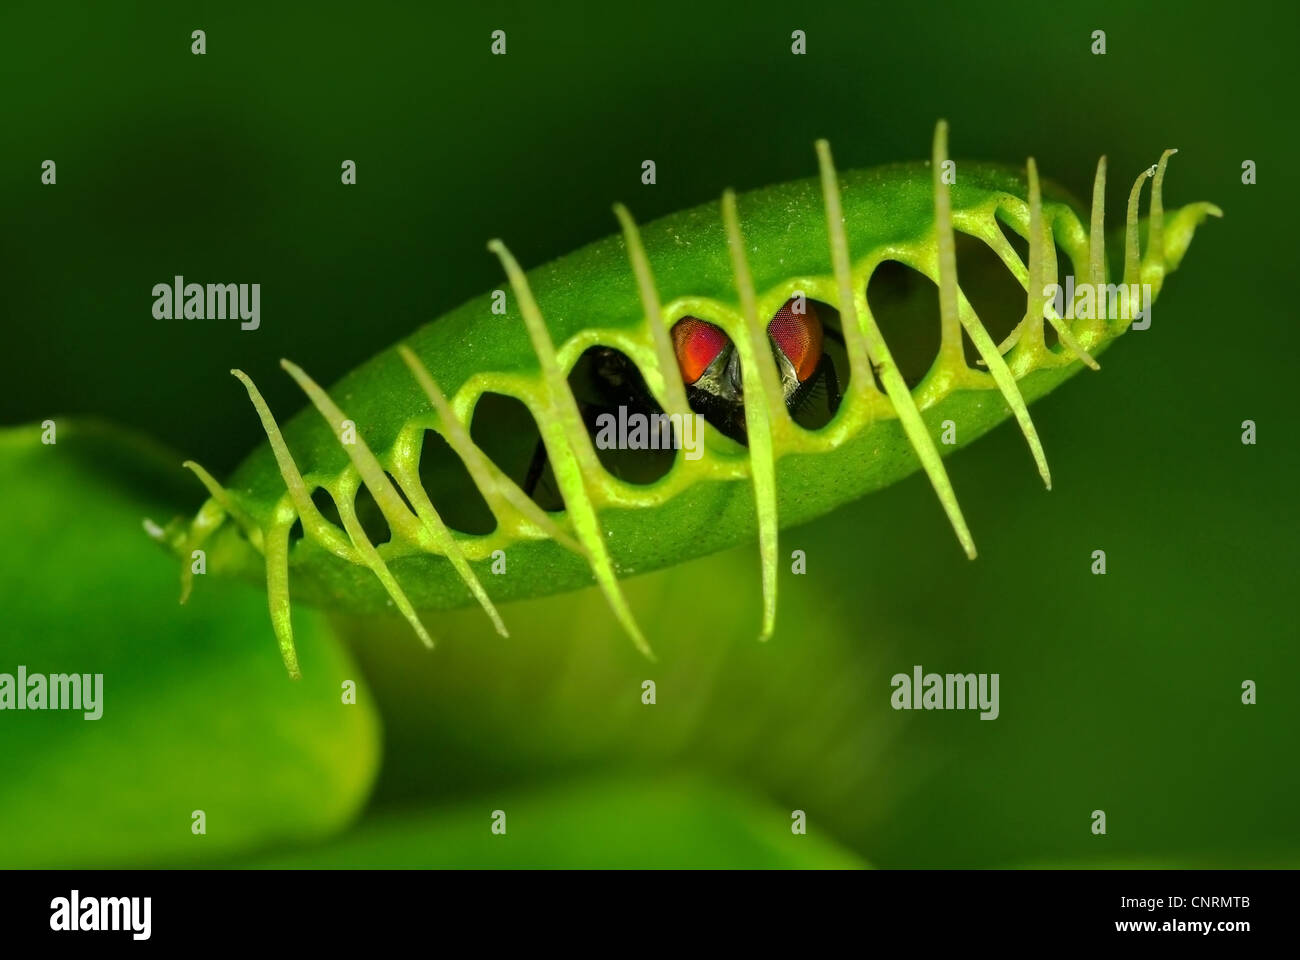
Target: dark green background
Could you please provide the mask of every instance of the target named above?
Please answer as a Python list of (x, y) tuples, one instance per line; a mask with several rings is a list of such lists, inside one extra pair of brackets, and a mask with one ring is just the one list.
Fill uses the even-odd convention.
[[(231, 368), (248, 370), (276, 411), (303, 405), (276, 361), (287, 355), (327, 383), (424, 322), (502, 280), (484, 241), (498, 235), (530, 266), (614, 230), (610, 202), (622, 199), (644, 221), (720, 194), (815, 173), (812, 140), (828, 136), (843, 168), (926, 157), (935, 119), (950, 119), (953, 156), (1019, 163), (1032, 153), (1045, 174), (1086, 197), (1098, 154), (1110, 157), (1112, 225), (1133, 176), (1173, 145), (1166, 201), (1214, 200), (1226, 216), (1205, 226), (1155, 308), (1151, 330), (1133, 334), (1033, 410), (1057, 484), (1045, 494), (1013, 427), (1004, 427), (948, 464), (982, 555), (966, 562), (920, 475), (782, 537), (810, 555), (807, 577), (784, 576), (777, 637), (757, 645), (758, 571), (752, 546), (628, 582), (631, 600), (661, 658), (654, 667), (636, 657), (593, 590), (503, 609), (514, 636), (499, 641), (467, 610), (436, 624), (444, 645), (430, 656), (398, 624), (346, 622), (386, 724), (384, 765), (363, 832), (398, 811), (417, 820), (536, 788), (583, 793), (590, 776), (721, 781), (770, 803), (777, 844), (795, 807), (808, 810), (812, 832), (878, 865), (1153, 864), (1294, 864), (1300, 843), (1296, 814), (1296, 443), (1293, 183), (1296, 15), (1292, 4), (1212, 5), (897, 4), (393, 5), (24, 3), (0, 12), (0, 72), (6, 104), (0, 175), (5, 374), (0, 424), (93, 413), (142, 429), (224, 475), (261, 435)], [(888, 678), (918, 662), (933, 670), (1001, 673), (1002, 717), (891, 711)], [(151, 288), (179, 273), (197, 282), (261, 282), (262, 329), (243, 334), (232, 321), (154, 321)], [(604, 844), (576, 830), (567, 862), (607, 862)], [(654, 822), (662, 795), (647, 789), (643, 805), (626, 819)], [(679, 829), (713, 837), (720, 818), (699, 817)], [(494, 28), (508, 31), (508, 56), (488, 55)], [(1091, 836), (1089, 812), (1106, 809), (1109, 835)], [(644, 678), (659, 681), (658, 706), (638, 702)], [(1108, 576), (1088, 574), (1095, 548), (1108, 551)], [(1259, 682), (1259, 705), (1240, 704), (1242, 680)], [(340, 186), (342, 160), (357, 161), (358, 185)], [(58, 162), (58, 186), (39, 184), (44, 159)], [(789, 54), (794, 28), (808, 32), (807, 56)], [(1108, 54), (1090, 55), (1090, 32), (1107, 31)], [(1243, 447), (1239, 424), (1255, 419), (1260, 442)], [(657, 185), (640, 184), (641, 160), (657, 161)], [(1241, 185), (1242, 160), (1258, 163), (1259, 184)], [(194, 28), (207, 31), (207, 55), (189, 53)]]

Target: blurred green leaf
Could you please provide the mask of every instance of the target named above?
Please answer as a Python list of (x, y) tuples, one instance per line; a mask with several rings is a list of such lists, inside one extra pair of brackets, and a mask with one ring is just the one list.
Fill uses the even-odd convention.
[[(145, 535), (142, 518), (175, 508), (169, 497), (180, 464), (122, 429), (59, 420), (56, 444), (42, 445), (38, 426), (0, 431), (0, 581), (5, 587), (0, 623), (0, 673), (103, 674), (103, 716), (92, 721), (70, 710), (0, 711), (0, 866), (129, 865), (189, 861), (255, 850), (272, 841), (319, 839), (346, 825), (367, 797), (378, 765), (380, 730), (367, 688), (321, 618), (303, 610), (295, 623), (307, 678), (297, 683), (287, 679), (270, 632), (264, 593), (201, 575), (188, 606), (179, 606), (176, 562)], [(344, 679), (358, 681), (357, 706), (340, 702)], [(206, 814), (206, 835), (191, 833), (191, 813), (199, 809)]]
[[(695, 779), (673, 777), (658, 779), (619, 778), (570, 781), (549, 787), (503, 791), (448, 808), (371, 820), (341, 839), (319, 847), (257, 859), (239, 866), (286, 868), (356, 867), (397, 868), (703, 868), (707, 869), (818, 868), (847, 869), (867, 866), (861, 859), (832, 842), (811, 822), (805, 836), (791, 833), (791, 812), (754, 798), (751, 794)], [(495, 812), (504, 814), (505, 834), (491, 832)]]

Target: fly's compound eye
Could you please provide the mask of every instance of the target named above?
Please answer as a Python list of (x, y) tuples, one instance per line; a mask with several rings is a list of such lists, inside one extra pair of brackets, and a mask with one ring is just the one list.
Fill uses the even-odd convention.
[(823, 328), (815, 307), (811, 301), (802, 300), (802, 313), (795, 312), (796, 300), (787, 300), (768, 325), (767, 332), (776, 347), (790, 363), (799, 382), (804, 382), (815, 372), (822, 357), (823, 345)]
[(716, 326), (693, 316), (685, 316), (672, 327), (672, 337), (675, 351), (684, 382), (689, 385), (695, 384), (730, 342), (726, 333)]

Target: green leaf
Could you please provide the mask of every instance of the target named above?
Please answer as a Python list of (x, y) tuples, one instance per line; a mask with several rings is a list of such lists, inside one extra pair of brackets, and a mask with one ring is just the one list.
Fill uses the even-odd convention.
[[(208, 582), (180, 607), (177, 560), (150, 540), (141, 524), (146, 515), (164, 521), (176, 507), (177, 482), (189, 483), (178, 462), (119, 428), (59, 420), (55, 444), (41, 443), (41, 427), (0, 430), (0, 543), (0, 579), (5, 585), (0, 634), (1, 674), (102, 674), (102, 717), (87, 720), (82, 710), (0, 710), (0, 755), (4, 761), (4, 788), (0, 793), (0, 864), (6, 867), (136, 865), (180, 862), (251, 852), (268, 843), (324, 838), (350, 821), (369, 794), (379, 761), (379, 721), (356, 668), (317, 615), (299, 616), (299, 648), (309, 676), (299, 683), (288, 679), (266, 627), (266, 596), (235, 582)], [(357, 705), (342, 704), (342, 681), (357, 681)], [(206, 835), (192, 833), (192, 813), (200, 809), (206, 816)]]
[[(695, 779), (613, 779), (572, 781), (542, 789), (505, 791), (468, 803), (420, 814), (369, 821), (343, 839), (321, 847), (258, 859), (241, 866), (281, 868), (375, 867), (394, 868), (516, 868), (667, 869), (860, 868), (867, 865), (810, 826), (805, 836), (791, 833), (791, 813), (747, 794)], [(505, 833), (494, 833), (491, 826), (504, 816)]]

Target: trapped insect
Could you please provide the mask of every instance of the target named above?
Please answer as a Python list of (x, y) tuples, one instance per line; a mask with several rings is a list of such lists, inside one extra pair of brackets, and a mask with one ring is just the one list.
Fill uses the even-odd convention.
[[(670, 216), (639, 230), (624, 207), (615, 207), (623, 232), (525, 274), (500, 240), (488, 245), (503, 263), (512, 295), (505, 317), (495, 315), (487, 294), (441, 317), (348, 374), (327, 393), (290, 361), (281, 362), (312, 403), (281, 429), (250, 377), (237, 370), (268, 437), (224, 485), (188, 461), (211, 495), (191, 522), (175, 521), (157, 535), (184, 559), (182, 598), (190, 591), (189, 557), (202, 547), (210, 570), (266, 579), (273, 629), (290, 675), (298, 676), (288, 593), (312, 603), (365, 612), (396, 606), (426, 645), (434, 642), (417, 612), (478, 602), (504, 635), (495, 602), (597, 584), (641, 651), (650, 651), (619, 586), (619, 577), (678, 562), (758, 537), (762, 592), (761, 637), (771, 636), (775, 622), (778, 531), (924, 468), (966, 554), (976, 551), (935, 441), (944, 422), (958, 425), (958, 448), (1013, 415), (1047, 488), (1051, 475), (1027, 405), (1085, 366), (1132, 324), (1134, 310), (1055, 309), (1048, 285), (1059, 280), (1058, 246), (1087, 291), (1116, 291), (1104, 239), (1105, 157), (1099, 164), (1086, 224), (1064, 196), (1044, 193), (1032, 158), (1025, 171), (965, 162), (950, 185), (946, 123), (937, 124), (931, 161), (836, 174), (826, 141), (817, 142), (820, 178), (781, 184)], [(1199, 202), (1165, 213), (1162, 191), (1169, 151), (1136, 178), (1128, 199), (1119, 281), (1154, 295), (1182, 259), (1199, 224), (1219, 208)], [(927, 373), (908, 384), (867, 302), (868, 281), (888, 261), (924, 275), (937, 285), (941, 345)], [(669, 450), (656, 471), (603, 459), (590, 434), (594, 417), (618, 405), (709, 421), (697, 460)], [(1011, 334), (995, 344), (958, 280), (955, 232), (982, 243), (1026, 293)], [(479, 431), (481, 411), (502, 401), (524, 406), (537, 440), (516, 427)], [(425, 479), (452, 467), (469, 477), (462, 494), (441, 497)], [(480, 498), (490, 519), (484, 530), (459, 529), (465, 500)], [(1152, 179), (1145, 249), (1139, 243), (1139, 198), (1146, 180)], [(1028, 242), (1028, 258), (1020, 257), (1002, 227)], [(529, 446), (515, 455), (495, 448), (520, 436)], [(965, 360), (963, 333), (979, 356), (974, 366)]]
[[(792, 418), (803, 426), (818, 427), (827, 423), (837, 408), (841, 397), (833, 359), (823, 348), (823, 340), (829, 335), (843, 345), (841, 336), (823, 328), (816, 306), (801, 296), (788, 300), (766, 326), (771, 350), (779, 371), (784, 403)], [(674, 323), (671, 333), (678, 368), (686, 388), (688, 405), (723, 434), (743, 444), (746, 440), (743, 400), (744, 387), (738, 351), (724, 330), (698, 317), (686, 316)], [(589, 349), (590, 375), (575, 385), (571, 374), (570, 381), (582, 418), (601, 448), (600, 426), (624, 422), (627, 416), (646, 418), (655, 448), (666, 450), (681, 445), (680, 428), (671, 427), (670, 419), (654, 401), (634, 363), (618, 350), (600, 347)], [(563, 510), (563, 503), (558, 494), (539, 486), (548, 463), (544, 444), (538, 441), (523, 487), (525, 493), (548, 509)], [(618, 476), (624, 475), (621, 464), (604, 462)], [(665, 436), (652, 436), (656, 428)]]

